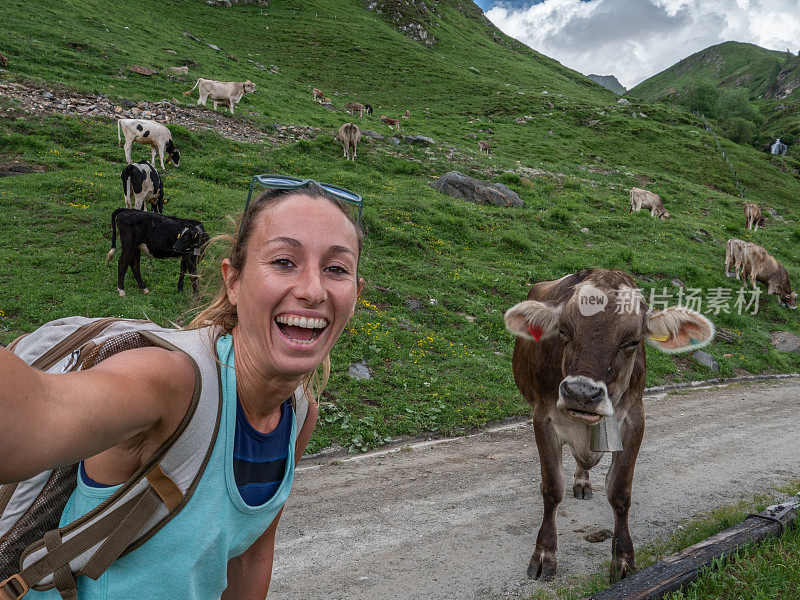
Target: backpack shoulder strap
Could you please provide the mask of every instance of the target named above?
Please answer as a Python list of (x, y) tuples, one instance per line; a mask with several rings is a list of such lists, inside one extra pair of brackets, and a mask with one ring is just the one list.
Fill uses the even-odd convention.
[(214, 349), (214, 332), (207, 328), (199, 330), (166, 330), (151, 324), (152, 330), (136, 330), (154, 345), (172, 350), (185, 352), (191, 359), (196, 373), (194, 394), (190, 406), (179, 427), (142, 467), (106, 500), (90, 512), (66, 526), (48, 533), (44, 539), (28, 547), (20, 561), (23, 570), (0, 583), (0, 598), (18, 599), (30, 588), (45, 590), (57, 587), (64, 598), (71, 595), (75, 576), (84, 575), (97, 579), (114, 560), (138, 547), (153, 535), (181, 510), (196, 489), (212, 451), (219, 427), (222, 403), (218, 366)]

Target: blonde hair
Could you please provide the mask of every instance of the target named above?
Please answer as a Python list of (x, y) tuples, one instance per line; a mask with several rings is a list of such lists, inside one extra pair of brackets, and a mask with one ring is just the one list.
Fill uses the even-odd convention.
[[(273, 206), (282, 199), (291, 195), (300, 195), (329, 201), (342, 211), (355, 228), (358, 245), (358, 257), (360, 257), (363, 241), (363, 233), (361, 227), (352, 216), (346, 203), (331, 195), (315, 182), (310, 182), (304, 186), (296, 189), (269, 189), (263, 192), (238, 219), (238, 236), (226, 233), (213, 236), (207, 247), (219, 243), (228, 244), (230, 248), (224, 258), (228, 258), (238, 277), (246, 263), (248, 243), (255, 229), (255, 224), (261, 213)], [(230, 334), (238, 322), (237, 309), (228, 299), (226, 282), (222, 281), (215, 285), (211, 284), (206, 288), (213, 299), (190, 321), (186, 329), (197, 329), (209, 326), (219, 335)], [(328, 354), (317, 369), (305, 375), (303, 379), (303, 388), (309, 401), (315, 401), (320, 397), (329, 379), (330, 371), (330, 355)], [(211, 273), (219, 277), (219, 267), (216, 261)], [(237, 226), (237, 220), (230, 219), (233, 224)]]

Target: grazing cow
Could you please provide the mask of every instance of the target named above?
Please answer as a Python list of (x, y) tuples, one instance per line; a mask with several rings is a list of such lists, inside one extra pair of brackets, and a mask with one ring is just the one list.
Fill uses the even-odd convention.
[(118, 124), (118, 144), (121, 143), (120, 131), (124, 132), (125, 140), (124, 150), (127, 163), (131, 163), (131, 151), (133, 142), (149, 145), (151, 149), (151, 163), (155, 163), (156, 150), (159, 154), (161, 167), (165, 170), (164, 159), (165, 152), (169, 163), (173, 163), (175, 167), (179, 167), (180, 157), (180, 152), (175, 146), (172, 139), (171, 133), (167, 127), (152, 120), (134, 119), (119, 119)]
[(325, 97), (323, 92), (317, 88), (313, 88), (312, 93), (312, 100), (316, 102), (322, 103)]
[(479, 140), (478, 142), (478, 146), (481, 152), (482, 152), (488, 155), (492, 153), (491, 147), (487, 141)]
[(162, 213), (165, 204), (163, 182), (156, 168), (144, 161), (127, 165), (121, 174), (125, 204), (128, 209), (146, 210), (145, 201), (149, 202), (153, 212)]
[[(577, 498), (587, 499), (593, 496), (589, 472), (609, 449), (614, 451), (605, 484), (606, 495), (615, 515), (610, 576), (612, 581), (625, 577), (636, 570), (633, 546), (628, 527), (628, 516), (635, 463), (643, 435), (645, 418), (642, 399), (646, 374), (645, 340), (664, 352), (673, 353), (696, 349), (709, 343), (714, 336), (714, 325), (696, 311), (674, 307), (655, 312), (648, 309), (631, 275), (619, 270), (591, 269), (532, 286), (526, 300), (510, 308), (505, 314), (506, 327), (516, 338), (513, 357), (513, 369), (516, 385), (533, 408), (534, 432), (540, 458), (544, 515), (528, 570), (530, 578), (551, 580), (556, 572), (556, 510), (564, 495), (565, 487), (562, 474), (562, 446), (568, 445), (577, 463), (572, 494)], [(618, 429), (622, 449), (591, 443), (592, 426)]]
[(359, 103), (348, 103), (345, 107), (346, 111), (355, 116), (357, 113), (360, 118), (363, 118), (364, 110), (365, 110), (365, 106)]
[(140, 288), (145, 294), (150, 293), (140, 276), (140, 260), (142, 251), (154, 258), (181, 257), (178, 291), (182, 292), (184, 275), (188, 271), (192, 284), (193, 292), (197, 295), (197, 261), (209, 238), (200, 221), (189, 219), (183, 219), (135, 210), (121, 208), (114, 211), (111, 216), (112, 234), (111, 248), (106, 258), (107, 265), (115, 253), (117, 228), (120, 236), (121, 251), (118, 263), (118, 292), (121, 297), (125, 297), (124, 278), (129, 265)]
[(740, 273), (744, 266), (746, 247), (750, 243), (740, 239), (732, 238), (727, 241), (726, 246), (725, 273), (727, 277), (734, 277), (740, 280)]
[(408, 108), (403, 115), (402, 117), (403, 119), (407, 119), (410, 118), (410, 111)]
[(341, 126), (336, 135), (335, 139), (341, 142), (344, 150), (344, 156), (346, 159), (355, 161), (357, 154), (356, 155), (357, 145), (361, 138), (361, 132), (357, 125), (353, 123), (346, 123)]
[(780, 305), (792, 309), (796, 309), (796, 303), (797, 293), (792, 290), (786, 268), (773, 257), (762, 247), (754, 243), (747, 243), (744, 254), (744, 260), (743, 277), (752, 284), (753, 290), (757, 288), (757, 281), (767, 285), (767, 294), (776, 294)]
[(400, 123), (399, 119), (390, 118), (382, 114), (379, 120), (387, 124), (390, 128), (394, 127), (398, 132), (400, 129)]
[(637, 212), (644, 208), (649, 208), (651, 211), (651, 216), (656, 217), (662, 220), (667, 219), (670, 215), (665, 209), (660, 197), (656, 194), (646, 190), (638, 188), (632, 188), (630, 192), (630, 212)]
[(764, 228), (765, 219), (762, 215), (762, 210), (758, 205), (744, 201), (744, 211), (746, 219), (746, 225), (748, 230), (757, 230), (759, 227)]
[(367, 104), (365, 104), (364, 107), (365, 112), (369, 115), (372, 116), (373, 114), (373, 109), (371, 105)]
[(255, 84), (248, 80), (244, 82), (223, 82), (202, 78), (198, 78), (194, 87), (190, 90), (184, 93), (184, 95), (190, 95), (195, 88), (199, 88), (199, 99), (197, 104), (205, 106), (209, 97), (212, 101), (214, 110), (216, 110), (219, 104), (228, 105), (231, 114), (234, 114), (234, 107), (246, 93), (251, 93), (255, 91)]

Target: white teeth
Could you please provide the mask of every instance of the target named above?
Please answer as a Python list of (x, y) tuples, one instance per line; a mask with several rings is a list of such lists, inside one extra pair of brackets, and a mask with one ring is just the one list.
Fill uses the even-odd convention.
[(290, 316), (282, 315), (276, 318), (277, 322), (287, 325), (315, 329), (322, 329), (328, 325), (328, 321), (323, 318), (313, 318)]

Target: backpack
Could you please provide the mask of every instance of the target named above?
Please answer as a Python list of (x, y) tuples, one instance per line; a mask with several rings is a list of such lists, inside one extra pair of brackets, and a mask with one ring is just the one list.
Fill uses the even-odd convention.
[[(222, 395), (215, 349), (216, 335), (210, 328), (183, 330), (163, 328), (149, 321), (112, 318), (70, 317), (53, 321), (13, 341), (7, 348), (34, 368), (51, 373), (67, 373), (89, 368), (122, 351), (153, 345), (184, 352), (191, 358), (196, 374), (195, 390), (187, 412), (177, 429), (145, 463), (107, 499), (87, 514), (63, 527), (57, 527), (65, 506), (77, 483), (78, 463), (40, 473), (22, 482), (2, 485), (0, 489), (0, 590), (0, 598), (15, 600), (32, 588), (41, 591), (56, 587), (64, 600), (77, 599), (76, 577), (84, 574), (95, 580), (118, 558), (134, 550), (150, 538), (185, 506), (199, 482), (214, 446), (222, 412)], [(309, 405), (301, 385), (293, 395), (298, 431), (302, 428)]]

